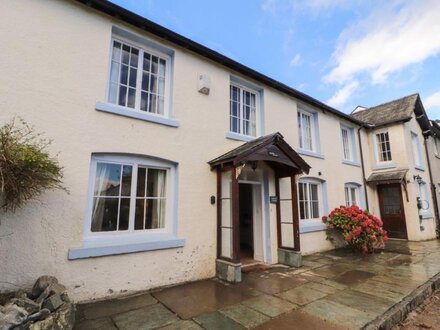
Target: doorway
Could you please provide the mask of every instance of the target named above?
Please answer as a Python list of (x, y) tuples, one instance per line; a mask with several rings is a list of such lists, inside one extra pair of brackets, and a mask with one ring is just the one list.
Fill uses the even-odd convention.
[(384, 228), (387, 232), (390, 238), (408, 239), (407, 233), (406, 222), (403, 203), (402, 193), (400, 184), (377, 185), (381, 216), (384, 226)]
[(250, 264), (263, 261), (263, 243), (262, 212), (262, 204), (261, 183), (248, 183), (239, 182), (239, 212), (240, 254), (240, 260), (243, 265)]

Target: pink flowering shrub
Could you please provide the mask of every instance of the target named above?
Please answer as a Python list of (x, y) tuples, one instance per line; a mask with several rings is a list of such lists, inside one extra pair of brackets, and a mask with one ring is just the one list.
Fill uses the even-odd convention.
[(335, 231), (340, 233), (349, 246), (354, 250), (358, 250), (367, 253), (372, 253), (375, 249), (384, 247), (384, 242), (388, 240), (387, 233), (383, 228), (383, 223), (380, 219), (357, 206), (345, 207), (346, 206), (341, 206), (335, 209), (327, 216), (322, 217), (322, 221), (327, 224), (327, 235), (330, 240), (332, 240), (331, 236)]

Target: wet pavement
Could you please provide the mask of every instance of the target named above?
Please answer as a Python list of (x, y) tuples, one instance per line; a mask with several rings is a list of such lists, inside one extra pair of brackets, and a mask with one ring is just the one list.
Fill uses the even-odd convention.
[(385, 252), (373, 255), (354, 254), (345, 249), (319, 253), (304, 257), (304, 265), (300, 268), (291, 268), (279, 266), (264, 270), (243, 274), (243, 283), (229, 284), (216, 279), (205, 280), (155, 291), (131, 297), (78, 305), (76, 329), (86, 330), (91, 329), (127, 330), (138, 329), (339, 329), (359, 329), (381, 315), (416, 289), (440, 272), (440, 241), (411, 242), (393, 240), (388, 242)]

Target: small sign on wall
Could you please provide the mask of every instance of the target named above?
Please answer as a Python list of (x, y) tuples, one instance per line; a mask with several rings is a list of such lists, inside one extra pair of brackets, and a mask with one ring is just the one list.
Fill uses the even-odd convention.
[(270, 203), (272, 204), (276, 204), (280, 201), (279, 200), (278, 196), (270, 196)]

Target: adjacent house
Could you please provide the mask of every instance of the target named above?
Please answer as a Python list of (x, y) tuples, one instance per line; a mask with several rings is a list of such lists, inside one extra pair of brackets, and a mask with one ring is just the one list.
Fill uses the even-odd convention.
[(368, 209), (375, 214), (379, 214), (390, 237), (413, 240), (431, 239), (436, 237), (436, 230), (438, 226), (438, 209), (431, 190), (433, 181), (431, 168), (428, 154), (430, 154), (428, 144), (434, 141), (431, 132), (431, 125), (418, 94), (408, 96), (370, 108), (359, 108), (355, 110), (352, 116), (371, 125), (367, 130), (367, 138), (361, 142), (366, 154), (370, 154), (364, 164), (369, 198), (369, 204)]
[(4, 88), (0, 101), (0, 123), (20, 115), (54, 141), (51, 147), (64, 168), (65, 184), (71, 193), (50, 192), (14, 213), (1, 214), (0, 257), (0, 290), (10, 290), (29, 285), (41, 274), (53, 274), (66, 284), (73, 299), (81, 301), (217, 276), (230, 281), (240, 281), (242, 267), (257, 262), (300, 266), (302, 255), (334, 248), (327, 239), (321, 217), (340, 205), (358, 205), (382, 216), (391, 236), (417, 240), (435, 238), (435, 210), (431, 193), (428, 160), (424, 144), (427, 138), (434, 149), (437, 123), (428, 121), (418, 94), (386, 105), (355, 112), (350, 116), (203, 46), (109, 2), (101, 0), (24, 0), (0, 2), (0, 11), (9, 13), (0, 23), (0, 35), (5, 51), (0, 54), (1, 84)]

